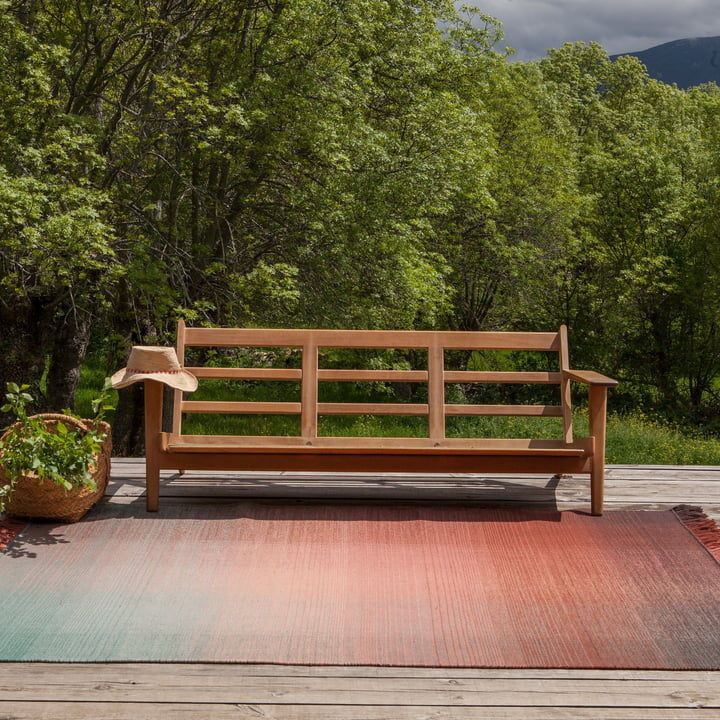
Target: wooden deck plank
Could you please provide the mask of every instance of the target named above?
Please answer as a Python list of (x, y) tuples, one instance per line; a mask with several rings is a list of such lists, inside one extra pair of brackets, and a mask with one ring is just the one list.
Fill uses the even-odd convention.
[(489, 707), (449, 708), (389, 705), (385, 706), (309, 705), (284, 706), (280, 705), (220, 704), (146, 703), (142, 704), (119, 702), (64, 703), (60, 702), (52, 704), (28, 702), (8, 703), (0, 702), (0, 717), (9, 720), (174, 720), (277, 720), (566, 720), (715, 720), (719, 717), (715, 709), (693, 709), (560, 707), (548, 708)]
[[(435, 501), (485, 504), (500, 507), (523, 505), (530, 507), (562, 510), (589, 508), (589, 480), (587, 476), (511, 475), (488, 474), (468, 475), (455, 474), (414, 476), (387, 473), (379, 474), (357, 473), (340, 476), (331, 473), (189, 472), (182, 476), (171, 471), (162, 471), (162, 499), (212, 497), (273, 499), (278, 498), (318, 500), (330, 498), (339, 501)], [(628, 466), (609, 466), (606, 476), (605, 507), (609, 510), (633, 509), (646, 510), (669, 509), (679, 504), (701, 505), (709, 516), (720, 522), (720, 468), (667, 467), (646, 469)], [(117, 497), (140, 497), (144, 495), (144, 464), (141, 459), (113, 459), (113, 474), (108, 493)]]
[[(353, 668), (332, 672), (319, 667), (308, 673), (306, 668), (263, 667), (260, 673), (248, 672), (245, 665), (157, 664), (69, 664), (12, 663), (0, 665), (0, 702), (90, 703), (112, 699), (126, 703), (221, 704), (329, 706), (468, 707), (547, 707), (704, 708), (720, 709), (720, 673), (645, 673), (638, 671), (623, 674), (603, 671), (569, 671), (557, 677), (546, 671), (542, 677), (525, 672), (507, 670), (499, 674), (476, 670), (460, 674), (453, 669), (437, 670), (433, 673), (396, 674), (387, 668), (385, 676), (372, 672), (373, 668)], [(596, 693), (602, 683), (602, 695)]]
[[(540, 670), (406, 668), (191, 664), (59, 664), (0, 663), (0, 718), (52, 720), (185, 719), (364, 720), (567, 720), (699, 720), (720, 718), (720, 672), (686, 672), (546, 669)], [(334, 475), (245, 473), (164, 473), (162, 483), (167, 504), (253, 498), (305, 498), (310, 502), (331, 499), (339, 501), (437, 501), (586, 510), (589, 506), (588, 477), (514, 476), (462, 476), (350, 475), (339, 479)], [(606, 477), (606, 509), (661, 510), (682, 503), (699, 504), (720, 523), (720, 467), (609, 466)], [(113, 460), (111, 481), (107, 491), (113, 502), (144, 504), (144, 460), (127, 458)]]

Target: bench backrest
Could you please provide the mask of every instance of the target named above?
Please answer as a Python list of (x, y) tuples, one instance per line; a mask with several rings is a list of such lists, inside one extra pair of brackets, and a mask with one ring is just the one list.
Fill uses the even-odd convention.
[[(311, 443), (318, 435), (318, 418), (323, 415), (398, 415), (427, 417), (429, 442), (439, 442), (445, 439), (445, 419), (450, 416), (529, 416), (562, 418), (563, 440), (570, 443), (573, 435), (570, 390), (570, 380), (564, 373), (569, 367), (567, 332), (563, 325), (558, 332), (493, 332), (279, 329), (223, 328), (192, 328), (179, 321), (176, 352), (180, 361), (184, 365), (186, 348), (292, 348), (301, 352), (301, 367), (186, 367), (202, 381), (206, 378), (261, 381), (293, 381), (300, 384), (300, 402), (265, 402), (241, 400), (208, 401), (185, 399), (180, 391), (175, 392), (173, 412), (173, 433), (180, 435), (182, 431), (182, 414), (187, 413), (292, 414), (300, 416), (300, 436)], [(546, 384), (559, 386), (559, 405), (501, 405), (455, 404), (446, 402), (446, 385), (465, 384)], [(339, 382), (426, 383), (427, 387), (427, 403), (335, 403), (319, 402), (319, 384), (324, 381)], [(487, 371), (446, 369), (446, 353), (450, 351), (489, 351), (527, 351), (553, 353), (557, 356), (557, 371)], [(428, 368), (407, 370), (381, 369), (325, 369), (319, 366), (320, 353), (329, 349), (389, 349), (426, 351)]]

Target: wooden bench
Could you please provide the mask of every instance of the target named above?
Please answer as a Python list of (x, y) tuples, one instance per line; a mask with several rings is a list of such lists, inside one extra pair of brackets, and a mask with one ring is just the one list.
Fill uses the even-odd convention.
[[(183, 365), (188, 348), (217, 348), (220, 353), (236, 352), (275, 353), (296, 359), (295, 367), (269, 363), (267, 367), (232, 367), (186, 366), (199, 380), (199, 390), (207, 380), (294, 382), (296, 397), (292, 401), (262, 402), (241, 398), (207, 401), (186, 399), (180, 391), (174, 391), (172, 431), (163, 432), (163, 386), (157, 381), (145, 380), (147, 511), (158, 510), (160, 470), (354, 472), (446, 473), (519, 473), (590, 474), (592, 514), (602, 515), (603, 501), (607, 390), (618, 382), (593, 371), (570, 370), (566, 327), (556, 332), (494, 332), (199, 328), (187, 327), (180, 321), (177, 336), (177, 356)], [(299, 416), (299, 433), (291, 436), (233, 435), (187, 435), (182, 432), (183, 416), (189, 413), (284, 414)], [(525, 416), (561, 418), (556, 439), (447, 437), (446, 420), (456, 416)], [(319, 418), (328, 415), (390, 415), (423, 417), (428, 429), (425, 437), (328, 437), (318, 433)], [(446, 387), (459, 384), (467, 387), (480, 384), (555, 385), (558, 404), (456, 404), (446, 400)], [(410, 383), (423, 388), (422, 402), (321, 402), (323, 383)], [(324, 367), (320, 360), (337, 351), (400, 350), (422, 359), (421, 369), (341, 369)], [(529, 351), (533, 357), (551, 358), (550, 369), (528, 371), (447, 369), (449, 355), (456, 360), (462, 350), (463, 357), (483, 357), (491, 351)], [(571, 385), (574, 381), (588, 387), (589, 437), (573, 438)]]

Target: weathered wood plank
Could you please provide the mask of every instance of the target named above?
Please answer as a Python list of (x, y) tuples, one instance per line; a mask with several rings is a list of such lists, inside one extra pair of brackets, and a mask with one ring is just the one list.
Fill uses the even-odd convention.
[(678, 480), (693, 479), (702, 480), (711, 483), (720, 483), (720, 467), (699, 466), (619, 466), (608, 465), (606, 469), (606, 479), (611, 477), (626, 482), (637, 479), (658, 480), (669, 480), (674, 479)]
[(573, 707), (536, 708), (500, 707), (473, 707), (469, 708), (412, 706), (404, 707), (394, 705), (365, 707), (340, 705), (315, 706), (311, 705), (284, 705), (159, 703), (93, 702), (69, 703), (63, 702), (47, 703), (29, 702), (0, 702), (0, 716), (6, 720), (129, 720), (174, 720), (181, 717), (185, 720), (328, 720), (517, 720), (521, 718), (525, 720), (584, 720), (716, 720), (718, 716), (715, 709), (692, 709)]
[[(641, 498), (645, 487), (637, 482), (645, 482), (651, 487), (668, 483), (680, 483), (684, 486), (693, 483), (701, 483), (708, 488), (717, 492), (716, 484), (720, 484), (720, 465), (716, 467), (685, 467), (666, 466), (660, 467), (612, 466), (606, 468), (606, 483), (609, 488), (613, 482), (617, 488), (623, 488), (636, 497)], [(113, 458), (112, 479), (128, 480), (133, 479), (144, 481), (145, 469), (144, 458)], [(476, 475), (436, 475), (435, 477), (457, 477), (471, 481), (496, 479), (506, 481), (517, 479), (548, 482), (553, 477), (546, 474), (508, 474), (485, 473)], [(564, 476), (562, 480), (564, 484), (576, 482), (585, 484), (588, 479), (584, 476), (570, 477)], [(402, 476), (409, 482), (417, 482), (422, 483), (424, 479), (433, 477), (428, 475), (416, 476), (408, 474)], [(309, 473), (297, 473), (297, 477), (307, 477)], [(349, 473), (350, 476), (362, 477), (360, 473)], [(172, 473), (165, 471), (165, 476), (169, 477)], [(336, 475), (345, 479), (348, 475)], [(329, 472), (325, 477), (332, 477)], [(377, 478), (385, 475), (376, 474)], [(208, 471), (207, 476), (214, 475)]]
[[(323, 500), (374, 502), (393, 500), (405, 502), (458, 502), (500, 507), (523, 506), (559, 510), (586, 509), (590, 501), (587, 476), (517, 475), (484, 474), (480, 475), (449, 474), (421, 475), (382, 473), (355, 473), (339, 475), (331, 473), (189, 472), (184, 476), (167, 470), (163, 475), (163, 495), (171, 503), (173, 499), (204, 498)], [(612, 466), (606, 477), (606, 509), (666, 510), (680, 504), (700, 505), (710, 517), (720, 523), (720, 467), (643, 469), (632, 466)], [(107, 494), (118, 500), (144, 497), (144, 460), (134, 458), (115, 458)]]
[[(418, 493), (411, 488), (400, 490), (393, 489), (391, 498), (384, 497), (376, 491), (363, 496), (347, 487), (347, 495), (332, 488), (334, 502), (386, 503), (389, 499), (406, 504), (420, 504), (430, 502), (468, 506), (480, 506), (500, 508), (517, 508), (519, 500), (512, 497), (494, 497), (489, 499), (460, 490), (450, 498), (445, 489), (439, 489), (434, 497), (431, 492), (423, 492), (421, 501), (417, 499)], [(223, 491), (223, 497), (218, 497), (218, 489), (201, 491), (195, 485), (185, 488), (185, 492), (168, 498), (169, 509), (177, 503), (232, 502), (249, 499), (271, 501), (282, 499), (300, 503), (327, 502), (328, 490), (321, 487), (315, 489), (287, 487), (281, 491), (275, 487), (243, 492), (237, 488), (233, 491)], [(589, 500), (566, 502), (540, 496), (533, 499), (524, 498), (521, 502), (523, 507), (553, 511), (576, 511), (585, 512), (589, 510)], [(632, 510), (647, 511), (669, 511), (679, 502), (661, 503), (638, 503), (629, 508), (627, 503), (605, 503), (608, 511)], [(141, 492), (134, 495), (118, 495), (113, 498), (112, 502), (143, 505), (144, 497)], [(720, 524), (720, 504), (699, 502), (706, 514)]]
[(456, 677), (450, 669), (445, 677), (392, 677), (281, 675), (254, 676), (244, 673), (242, 665), (234, 666), (235, 672), (213, 672), (210, 666), (198, 666), (201, 670), (187, 672), (183, 665), (165, 666), (114, 666), (84, 667), (82, 673), (72, 665), (53, 665), (47, 670), (33, 664), (31, 671), (14, 676), (4, 668), (0, 690), (0, 701), (92, 702), (114, 698), (121, 702), (150, 703), (216, 703), (262, 705), (328, 705), (458, 707), (512, 706), (517, 707), (587, 707), (720, 708), (720, 679), (645, 679), (599, 679), (508, 677), (485, 678), (479, 670), (479, 677)]
[[(409, 500), (478, 502), (502, 506), (515, 503), (561, 509), (584, 508), (589, 501), (587, 476), (515, 475), (463, 475), (457, 474), (416, 476), (385, 473), (336, 475), (331, 473), (274, 473), (256, 472), (234, 473), (213, 472), (189, 473), (183, 476), (167, 471), (163, 475), (163, 493), (168, 499), (190, 497), (271, 498), (276, 497), (372, 501), (377, 500)], [(701, 505), (709, 516), (720, 522), (720, 466), (661, 467), (609, 466), (606, 476), (606, 505), (608, 509), (662, 510), (684, 503)], [(144, 460), (135, 458), (115, 458), (107, 494), (113, 496), (130, 498), (144, 496)]]

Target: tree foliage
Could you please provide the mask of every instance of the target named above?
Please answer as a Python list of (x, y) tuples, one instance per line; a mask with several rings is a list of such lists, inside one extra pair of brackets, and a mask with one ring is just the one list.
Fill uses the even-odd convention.
[(620, 376), (629, 402), (651, 402), (697, 415), (714, 406), (720, 359), (718, 276), (719, 93), (715, 85), (682, 91), (650, 79), (639, 61), (628, 56), (612, 61), (598, 44), (567, 44), (535, 63), (512, 63), (491, 49), (502, 34), (499, 23), (475, 11), (458, 11), (450, 0), (71, 0), (0, 0), (0, 275), (0, 376), (45, 391), (44, 405), (71, 407), (78, 373), (90, 342), (104, 345), (110, 370), (124, 359), (129, 344), (168, 341), (179, 315), (197, 323), (361, 327), (547, 328), (570, 324), (576, 360)]

